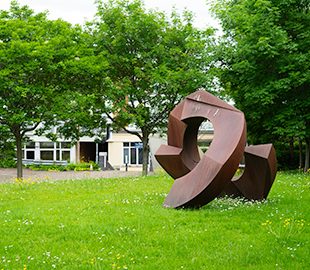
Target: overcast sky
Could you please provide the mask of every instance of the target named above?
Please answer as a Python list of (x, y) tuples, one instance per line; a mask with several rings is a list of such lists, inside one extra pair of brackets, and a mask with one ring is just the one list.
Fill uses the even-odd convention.
[[(47, 10), (49, 11), (49, 19), (55, 19), (60, 18), (73, 24), (80, 23), (78, 24), (83, 24), (85, 20), (92, 20), (94, 15), (96, 12), (96, 7), (94, 4), (94, 0), (17, 0), (22, 5), (27, 5), (37, 13)], [(164, 11), (169, 15), (173, 6), (176, 6), (180, 14), (186, 6), (188, 10), (192, 11), (196, 14), (195, 23), (195, 27), (203, 28), (208, 25), (219, 28), (219, 24), (212, 18), (206, 4), (206, 0), (190, 0), (192, 1), (184, 0), (143, 0), (147, 8), (159, 8), (159, 10)], [(11, 0), (0, 0), (0, 10), (9, 10)]]

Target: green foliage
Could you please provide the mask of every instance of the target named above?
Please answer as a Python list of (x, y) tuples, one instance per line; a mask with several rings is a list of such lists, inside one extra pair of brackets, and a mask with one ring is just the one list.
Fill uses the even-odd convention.
[(8, 157), (6, 158), (5, 158), (1, 160), (0, 161), (0, 169), (1, 167), (4, 168), (15, 168), (17, 167), (17, 163), (16, 162), (13, 158), (14, 157)]
[(58, 165), (35, 165), (31, 164), (33, 165), (29, 165), (26, 167), (32, 170), (39, 171), (66, 171), (67, 169), (67, 167), (66, 166)]
[[(166, 209), (161, 206), (174, 180), (165, 174), (157, 176), (108, 179), (95, 179), (64, 181), (25, 183), (7, 184), (0, 185), (0, 236), (1, 257), (0, 262), (0, 269), (58, 269), (126, 269), (227, 269), (307, 269), (309, 264), (310, 242), (310, 211), (309, 207), (310, 189), (309, 175), (285, 173), (279, 172), (267, 200), (261, 202), (227, 198), (218, 199), (198, 210)], [(278, 233), (279, 225), (282, 225), (280, 236)], [(268, 221), (270, 227), (263, 225)], [(292, 222), (294, 227), (289, 227)]]
[(97, 163), (92, 162), (88, 163), (70, 163), (66, 166), (60, 165), (31, 165), (27, 166), (28, 168), (32, 170), (53, 171), (69, 171), (67, 170), (82, 171), (91, 170), (90, 168), (92, 164), (93, 171), (94, 170), (99, 170), (99, 164)]
[[(300, 0), (278, 1), (271, 0), (263, 1), (248, 0), (244, 1), (238, 0), (234, 1), (218, 0), (213, 3), (213, 12), (220, 20), (225, 33), (217, 48), (216, 57), (219, 62), (217, 72), (220, 82), (226, 93), (234, 99), (236, 106), (244, 112), (246, 117), (249, 137), (252, 143), (261, 143), (279, 140), (284, 140), (299, 137), (309, 145), (310, 131), (310, 112), (309, 108), (310, 100), (309, 92), (310, 88), (310, 23), (309, 2)], [(307, 163), (309, 167), (309, 157)]]
[(299, 166), (299, 152), (298, 143), (296, 142), (294, 143), (293, 148), (293, 152), (291, 153), (287, 150), (290, 147), (288, 143), (278, 141), (274, 143), (275, 151), (276, 151), (277, 161), (278, 170), (293, 170), (298, 168)]
[(91, 94), (82, 95), (76, 91), (86, 88), (91, 88), (99, 79), (96, 75), (104, 64), (98, 65), (95, 59), (101, 60), (93, 56), (93, 50), (85, 45), (85, 37), (80, 26), (72, 26), (68, 23), (60, 19), (53, 21), (47, 19), (47, 12), (35, 14), (28, 6), (21, 6), (14, 0), (9, 11), (0, 10), (0, 125), (8, 129), (15, 138), (17, 151), (18, 177), (22, 177), (21, 162), (21, 156), (22, 141), (27, 132), (36, 130), (37, 135), (41, 135), (52, 126), (58, 126), (57, 134), (50, 133), (46, 136), (55, 141), (61, 133), (65, 139), (70, 138), (76, 139), (83, 134), (79, 126), (90, 126), (91, 111), (89, 109), (93, 98)]
[(90, 170), (91, 164), (94, 171), (95, 170), (99, 170), (99, 164), (94, 162), (88, 162), (90, 163), (85, 162), (83, 163), (78, 163), (76, 164), (72, 163), (68, 165), (68, 169), (69, 168), (72, 170), (77, 171), (81, 171)]
[(7, 127), (3, 126), (0, 126), (0, 167), (8, 168), (12, 167), (16, 167), (16, 163), (13, 159), (15, 156), (15, 152), (13, 139)]
[[(97, 89), (98, 101), (96, 108), (100, 111), (104, 111), (113, 122), (116, 130), (122, 129), (139, 137), (143, 144), (143, 170), (147, 173), (148, 147), (148, 139), (151, 134), (166, 130), (169, 113), (186, 95), (201, 88), (207, 88), (212, 83), (208, 70), (210, 59), (209, 57), (212, 29), (202, 30), (196, 29), (193, 25), (193, 14), (185, 10), (182, 18), (174, 9), (169, 20), (164, 13), (157, 10), (146, 10), (142, 1), (137, 0), (133, 1), (122, 0), (118, 1), (110, 1), (97, 1), (98, 10), (96, 21), (89, 26), (89, 31), (93, 37), (91, 41), (94, 45), (95, 55), (104, 56), (109, 65), (102, 89)], [(127, 127), (132, 125), (141, 131), (136, 133)]]

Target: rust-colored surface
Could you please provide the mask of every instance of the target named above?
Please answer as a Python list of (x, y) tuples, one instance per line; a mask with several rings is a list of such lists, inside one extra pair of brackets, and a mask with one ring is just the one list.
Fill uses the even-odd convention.
[[(173, 207), (171, 208), (203, 206), (211, 201), (220, 194), (229, 183), (238, 167), (244, 151), (246, 139), (246, 125), (243, 113), (230, 105), (203, 90), (199, 90), (185, 98), (171, 113), (169, 117), (168, 132), (168, 145), (162, 145), (155, 154), (156, 158), (161, 165), (175, 180), (175, 181), (163, 205), (165, 207)], [(210, 120), (214, 128), (214, 138), (211, 145), (206, 153), (200, 159), (197, 146), (197, 135), (200, 124), (206, 119)]]
[(238, 177), (234, 177), (229, 184), (224, 190), (221, 194), (221, 196), (226, 195), (236, 197), (244, 197), (250, 200), (259, 200), (266, 199), (270, 190), (276, 175), (277, 167), (276, 153), (272, 144), (266, 144), (264, 145), (250, 146), (245, 148), (244, 157), (245, 155), (245, 167), (244, 171), (242, 175)]
[[(260, 200), (266, 198), (275, 178), (277, 167), (276, 155), (272, 144), (245, 147), (246, 137), (246, 122), (242, 112), (203, 90), (199, 90), (185, 98), (170, 114), (168, 126), (168, 145), (162, 145), (154, 155), (161, 166), (176, 180), (162, 206), (171, 208), (203, 206), (217, 197), (227, 194), (235, 197), (243, 196), (249, 199)], [(214, 137), (211, 145), (206, 153), (200, 158), (197, 143), (197, 135), (200, 124), (206, 119), (210, 120), (214, 128)], [(233, 178), (244, 152), (246, 165), (243, 175), (237, 178)]]

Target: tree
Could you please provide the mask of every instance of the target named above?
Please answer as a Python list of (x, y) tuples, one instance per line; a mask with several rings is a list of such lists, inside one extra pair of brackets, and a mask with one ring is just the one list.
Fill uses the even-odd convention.
[[(14, 0), (9, 11), (0, 10), (0, 124), (8, 129), (15, 139), (17, 151), (17, 178), (22, 177), (22, 143), (28, 131), (36, 130), (40, 134), (52, 125), (58, 125), (60, 120), (67, 118), (58, 129), (68, 137), (75, 133), (79, 136), (77, 125), (92, 112), (82, 109), (89, 108), (87, 104), (92, 95), (84, 96), (76, 92), (77, 88), (92, 87), (91, 81), (96, 81), (96, 75), (87, 75), (88, 80), (86, 80), (87, 69), (96, 70), (98, 65), (85, 65), (84, 55), (87, 59), (87, 63), (91, 62), (93, 51), (83, 45), (82, 29), (78, 26), (73, 27), (68, 23), (60, 19), (53, 21), (47, 20), (47, 12), (35, 14), (28, 6), (21, 6)], [(79, 115), (78, 120), (68, 116), (68, 112)], [(77, 99), (81, 105), (84, 101), (84, 107), (76, 104)]]
[(298, 0), (290, 0), (286, 1), (274, 0), (257, 1), (251, 0), (217, 0), (213, 5), (212, 10), (221, 23), (225, 34), (218, 44), (216, 58), (218, 62), (217, 73), (220, 83), (226, 93), (234, 99), (236, 106), (244, 112), (247, 120), (249, 138), (254, 142), (266, 142), (272, 140), (290, 140), (300, 138), (306, 142), (306, 151), (305, 170), (309, 169), (310, 137), (310, 50), (310, 5), (308, 1)]
[(16, 164), (14, 160), (15, 152), (14, 146), (13, 139), (11, 134), (6, 126), (0, 126), (0, 167), (8, 167), (15, 166)]
[[(126, 0), (101, 2), (97, 0), (98, 10), (94, 24), (90, 25), (89, 30), (93, 36), (95, 55), (104, 55), (109, 65), (108, 73), (104, 79), (103, 86), (97, 93), (99, 102), (98, 110), (102, 110), (113, 122), (115, 128), (122, 129), (129, 133), (137, 136), (143, 142), (143, 174), (147, 174), (147, 169), (149, 150), (149, 136), (166, 128), (169, 114), (174, 107), (188, 94), (209, 85), (211, 80), (208, 73), (209, 49), (208, 44), (211, 40), (212, 30), (208, 29), (204, 31), (196, 29), (192, 24), (194, 14), (184, 10), (183, 19), (174, 10), (169, 21), (164, 13), (154, 10), (146, 10), (142, 1), (137, 0), (130, 2)], [(136, 126), (141, 132), (133, 131), (128, 126)], [(104, 89), (104, 94), (100, 91)]]

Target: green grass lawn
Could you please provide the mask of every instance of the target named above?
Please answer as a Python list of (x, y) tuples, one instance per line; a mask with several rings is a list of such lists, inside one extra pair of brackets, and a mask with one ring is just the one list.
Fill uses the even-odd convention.
[(161, 206), (173, 182), (172, 178), (164, 174), (146, 177), (45, 182), (5, 184), (0, 185), (0, 269), (157, 269), (310, 269), (310, 181), (308, 175), (284, 173), (278, 173), (275, 181), (267, 200), (262, 202), (255, 202), (226, 198), (216, 200), (198, 210), (184, 210), (166, 209)]

